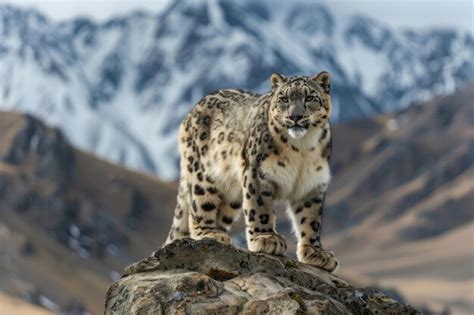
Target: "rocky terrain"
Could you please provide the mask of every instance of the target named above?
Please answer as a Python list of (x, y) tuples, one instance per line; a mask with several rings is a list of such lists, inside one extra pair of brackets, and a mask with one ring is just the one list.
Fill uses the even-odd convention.
[(253, 253), (209, 239), (198, 241), (183, 239), (175, 242), (157, 251), (150, 257), (142, 260), (126, 268), (123, 277), (112, 285), (107, 292), (105, 314), (249, 314), (422, 314), (411, 306), (400, 303), (372, 288), (358, 288), (351, 286), (339, 278), (324, 271), (300, 263), (286, 257)]

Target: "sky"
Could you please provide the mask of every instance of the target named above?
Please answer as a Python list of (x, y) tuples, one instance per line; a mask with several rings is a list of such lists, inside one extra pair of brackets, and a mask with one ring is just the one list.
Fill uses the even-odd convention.
[(465, 30), (474, 33), (474, 17), (473, 0), (412, 0), (400, 0), (396, 1), (376, 0), (363, 1), (351, 0), (338, 0), (327, 2), (332, 9), (339, 14), (348, 16), (356, 13), (366, 13), (396, 28), (423, 28), (423, 29), (435, 27), (453, 27)]
[[(433, 27), (453, 27), (474, 33), (474, 17), (473, 0), (344, 0), (323, 1), (339, 16), (348, 16), (359, 13), (364, 13), (383, 21), (395, 28), (421, 28), (425, 29)], [(127, 1), (121, 0), (82, 1), (78, 0), (0, 0), (0, 2), (6, 2), (22, 6), (35, 7), (54, 20), (64, 20), (79, 16), (85, 16), (93, 18), (98, 21), (102, 21), (116, 15), (126, 14), (136, 9), (143, 9), (158, 12), (171, 3), (171, 0), (131, 0)]]

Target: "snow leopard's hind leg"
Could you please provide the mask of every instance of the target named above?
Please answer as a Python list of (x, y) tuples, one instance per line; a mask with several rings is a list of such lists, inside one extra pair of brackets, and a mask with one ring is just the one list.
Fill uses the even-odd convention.
[[(183, 217), (180, 221), (183, 227), (182, 220), (187, 220), (186, 232), (189, 232), (189, 236), (194, 239), (212, 238), (225, 243), (230, 243), (231, 239), (227, 233), (225, 228), (218, 222), (219, 218), (219, 210), (223, 202), (222, 197), (209, 171), (209, 167), (210, 159), (209, 155), (210, 141), (210, 128), (208, 119), (203, 118), (201, 112), (197, 111), (186, 118), (181, 125), (180, 132), (181, 172), (181, 178), (180, 185), (184, 190), (183, 198), (178, 198), (178, 207), (181, 199), (187, 201), (187, 217)], [(175, 217), (180, 216), (180, 210), (177, 206)], [(176, 236), (177, 226), (173, 224)]]

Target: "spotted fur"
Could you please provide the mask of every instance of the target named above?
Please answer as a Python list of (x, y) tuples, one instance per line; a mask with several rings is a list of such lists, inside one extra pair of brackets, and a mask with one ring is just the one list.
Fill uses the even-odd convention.
[(332, 272), (339, 265), (333, 253), (322, 248), (320, 235), (325, 193), (330, 180), (329, 162), (331, 154), (331, 133), (329, 119), (331, 111), (330, 88), (330, 75), (325, 71), (313, 77), (296, 77), (286, 78), (279, 74), (272, 74), (272, 92), (260, 95), (240, 90), (221, 90), (204, 97), (183, 120), (179, 133), (179, 145), (181, 157), (181, 175), (176, 209), (172, 226), (166, 244), (185, 236), (199, 239), (210, 237), (225, 243), (232, 242), (227, 233), (242, 211), (245, 217), (247, 242), (250, 250), (278, 255), (284, 254), (286, 247), (285, 239), (275, 231), (276, 219), (273, 206), (275, 201), (282, 200), (288, 203), (288, 212), (298, 239), (297, 255), (299, 260)]

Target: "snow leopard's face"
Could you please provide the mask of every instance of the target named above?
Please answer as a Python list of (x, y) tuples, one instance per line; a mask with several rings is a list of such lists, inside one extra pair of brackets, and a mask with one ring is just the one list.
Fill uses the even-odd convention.
[(303, 137), (311, 126), (315, 127), (323, 125), (329, 119), (331, 107), (329, 92), (330, 92), (330, 76), (328, 72), (323, 72), (313, 77), (305, 77), (301, 76), (286, 78), (279, 74), (274, 73), (271, 78), (272, 82), (272, 92), (271, 115), (273, 120), (281, 126), (287, 129), (289, 136), (296, 139)]

